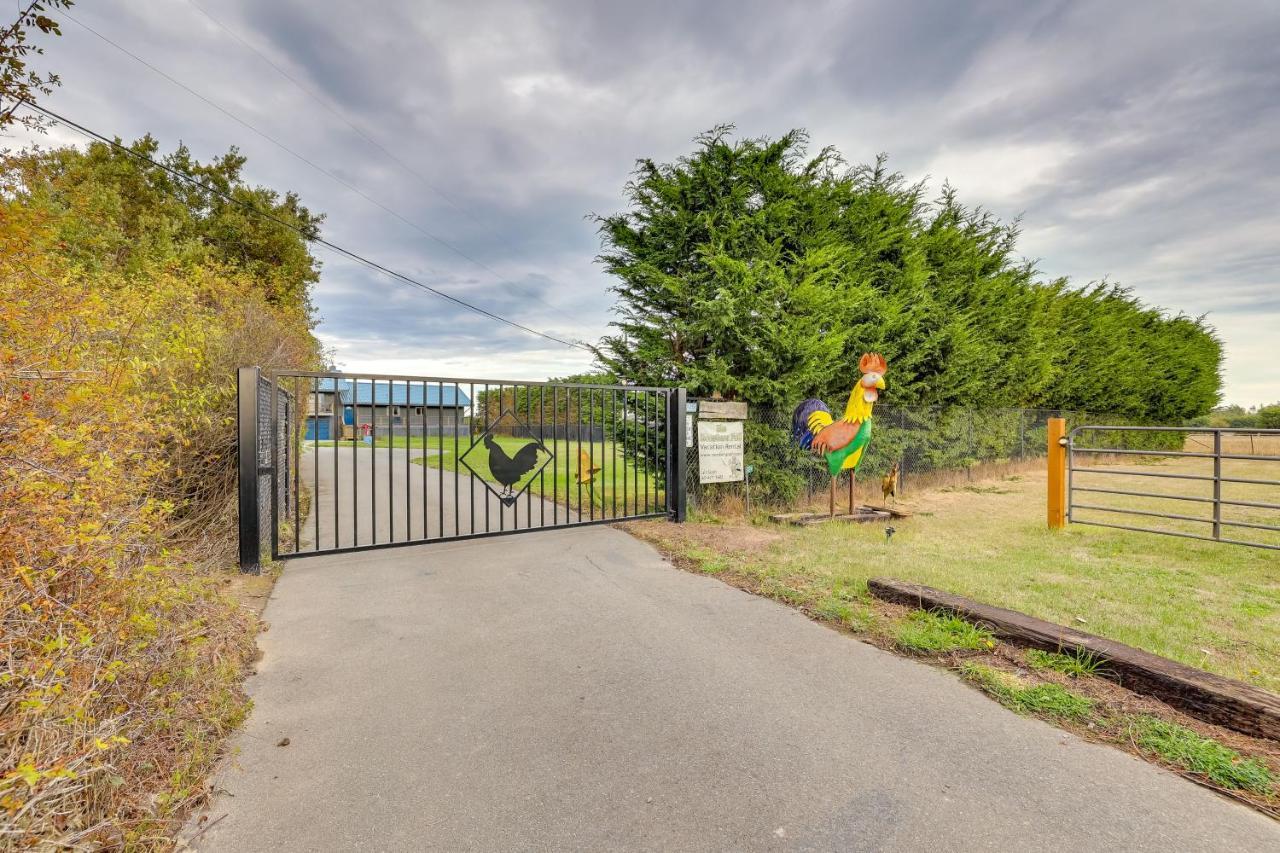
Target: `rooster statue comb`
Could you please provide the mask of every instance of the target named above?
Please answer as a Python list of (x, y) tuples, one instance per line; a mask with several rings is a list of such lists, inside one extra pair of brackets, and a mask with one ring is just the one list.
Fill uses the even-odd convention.
[(885, 386), (884, 377), (887, 367), (885, 359), (879, 353), (866, 353), (860, 358), (859, 367), (862, 375), (850, 395), (842, 417), (836, 421), (831, 411), (820, 399), (807, 399), (798, 405), (793, 416), (793, 436), (801, 448), (824, 456), (830, 475), (835, 478), (843, 469), (855, 472), (870, 441), (873, 408)]

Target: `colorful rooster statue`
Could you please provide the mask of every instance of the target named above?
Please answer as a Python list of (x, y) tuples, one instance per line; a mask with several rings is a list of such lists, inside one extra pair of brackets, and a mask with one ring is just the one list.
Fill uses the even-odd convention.
[(872, 409), (885, 385), (883, 376), (887, 368), (886, 360), (878, 353), (867, 353), (860, 358), (859, 367), (863, 375), (851, 393), (842, 418), (835, 421), (830, 410), (821, 400), (808, 399), (799, 404), (793, 415), (793, 436), (802, 449), (823, 454), (830, 474), (834, 479), (843, 469), (854, 473), (870, 441)]

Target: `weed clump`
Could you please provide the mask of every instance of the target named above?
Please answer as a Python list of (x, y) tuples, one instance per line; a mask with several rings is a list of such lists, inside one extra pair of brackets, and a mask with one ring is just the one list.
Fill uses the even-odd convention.
[(1139, 749), (1154, 753), (1166, 761), (1195, 773), (1201, 774), (1222, 787), (1267, 795), (1274, 793), (1275, 777), (1270, 769), (1257, 760), (1243, 758), (1235, 751), (1215, 740), (1202, 737), (1187, 727), (1148, 716), (1138, 716), (1130, 722), (1130, 734)]
[(1050, 669), (1075, 677), (1097, 676), (1106, 673), (1105, 659), (1087, 650), (1079, 649), (1071, 653), (1052, 652), (1036, 649), (1031, 649), (1026, 652), (1026, 660), (1033, 669)]
[(920, 653), (943, 653), (961, 650), (977, 650), (994, 648), (995, 642), (991, 632), (952, 614), (937, 610), (928, 612), (920, 611), (910, 614), (897, 631), (895, 639), (898, 646), (908, 651)]
[(988, 694), (1016, 712), (1027, 714), (1039, 714), (1061, 719), (1081, 721), (1087, 718), (1093, 710), (1093, 701), (1054, 684), (1025, 685), (1015, 676), (988, 666), (966, 662), (961, 667), (961, 674)]

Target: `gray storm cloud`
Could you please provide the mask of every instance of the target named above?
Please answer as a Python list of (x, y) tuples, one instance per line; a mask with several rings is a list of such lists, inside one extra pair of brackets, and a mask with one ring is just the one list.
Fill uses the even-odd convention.
[[(1280, 377), (1270, 353), (1280, 320), (1280, 181), (1276, 143), (1280, 136), (1280, 8), (1270, 3), (1201, 4), (1017, 2), (957, 3), (379, 3), (198, 1), (203, 8), (330, 106), (327, 110), (185, 0), (163, 4), (83, 3), (74, 16), (415, 224), (408, 226), (75, 25), (47, 46), (46, 62), (65, 82), (46, 103), (94, 129), (130, 139), (150, 131), (169, 147), (181, 140), (204, 158), (237, 144), (248, 157), (251, 181), (299, 192), (310, 207), (327, 212), (326, 237), (520, 322), (561, 335), (595, 340), (610, 321), (609, 281), (593, 262), (599, 239), (585, 214), (615, 212), (636, 157), (669, 159), (687, 151), (695, 133), (731, 121), (747, 136), (807, 127), (815, 146), (835, 145), (854, 163), (884, 151), (909, 178), (951, 179), (963, 199), (1024, 222), (1022, 249), (1048, 277), (1068, 276), (1078, 284), (1108, 276), (1169, 310), (1208, 315), (1227, 343), (1226, 399), (1251, 405), (1280, 399)], [(521, 379), (584, 369), (590, 357), (499, 326), (345, 262), (328, 257), (315, 300), (323, 320), (318, 330), (348, 369), (398, 367), (436, 374), (441, 363)], [(335, 111), (413, 168), (411, 175), (352, 130)], [(44, 143), (78, 139), (56, 129)]]

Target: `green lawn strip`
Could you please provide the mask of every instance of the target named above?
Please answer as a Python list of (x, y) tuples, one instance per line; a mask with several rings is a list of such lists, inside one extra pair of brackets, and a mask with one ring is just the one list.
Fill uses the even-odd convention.
[[(645, 469), (623, 455), (623, 448), (613, 442), (597, 442), (593, 445), (560, 439), (543, 443), (555, 453), (554, 457), (530, 483), (530, 492), (589, 514), (594, 505), (596, 518), (638, 514), (647, 512), (662, 512), (665, 507), (665, 495), (655, 474), (648, 471), (647, 484)], [(471, 445), (469, 438), (459, 436), (456, 451), (453, 436), (430, 436), (425, 445), (420, 438), (411, 439), (411, 446), (439, 452), (414, 459), (415, 463), (468, 475), (467, 467), (459, 461)], [(511, 455), (529, 442), (528, 438), (495, 435), (496, 444)], [(587, 483), (579, 483), (580, 450), (588, 453), (592, 467), (601, 468)], [(471, 465), (480, 477), (491, 477), (487, 464), (487, 453), (467, 455), (466, 464)], [(397, 446), (403, 447), (404, 438), (397, 438)]]
[(1094, 702), (1053, 683), (1027, 685), (1014, 675), (982, 664), (967, 662), (960, 665), (961, 675), (1005, 706), (1019, 713), (1041, 715), (1073, 721), (1082, 721), (1088, 718), (1093, 710)]
[(1157, 755), (1169, 763), (1206, 777), (1222, 787), (1265, 795), (1277, 795), (1276, 778), (1270, 769), (1256, 759), (1242, 757), (1238, 752), (1212, 739), (1203, 737), (1186, 727), (1150, 716), (1134, 716), (1129, 722), (1129, 731), (1135, 745), (1140, 749)]

